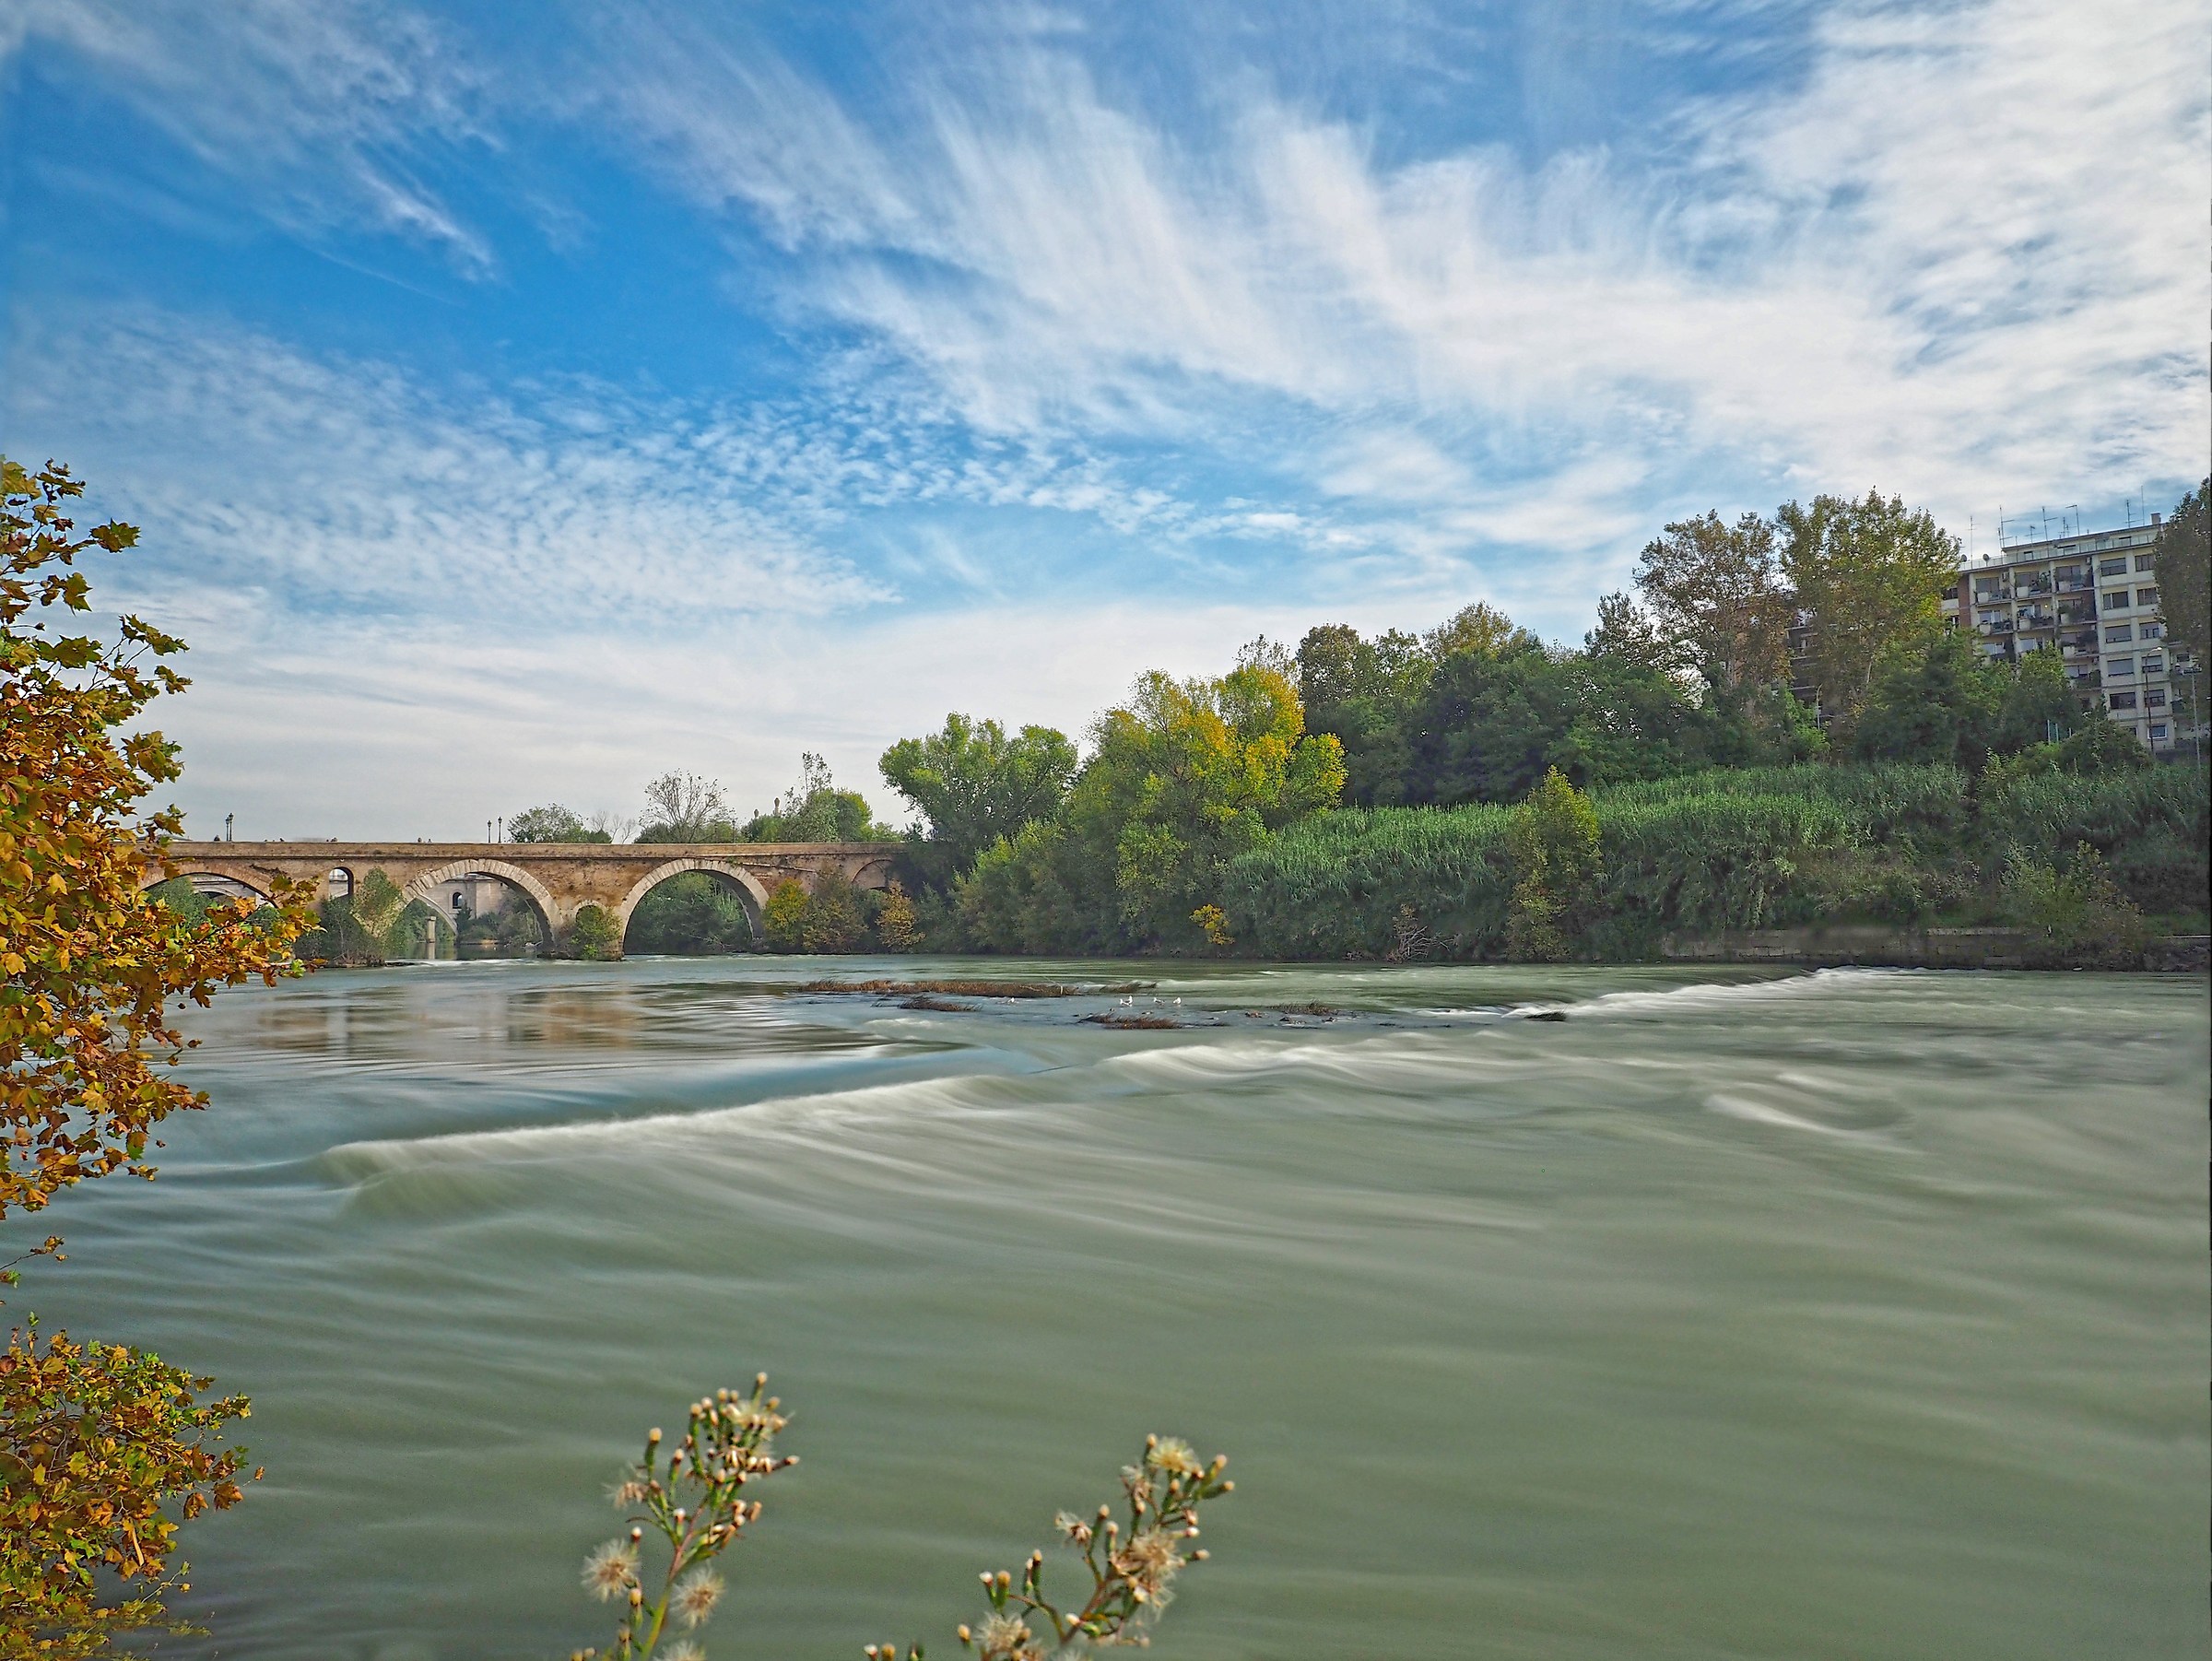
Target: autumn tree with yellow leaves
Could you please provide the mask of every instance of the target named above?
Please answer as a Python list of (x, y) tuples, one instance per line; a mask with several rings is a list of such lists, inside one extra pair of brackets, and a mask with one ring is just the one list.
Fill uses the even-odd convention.
[[(135, 547), (136, 528), (111, 520), (78, 535), (65, 510), (84, 486), (58, 465), (35, 473), (0, 458), (0, 1220), (41, 1210), (69, 1185), (120, 1171), (151, 1178), (152, 1134), (165, 1118), (206, 1101), (169, 1074), (187, 1044), (172, 1020), (182, 999), (206, 1005), (218, 987), (275, 978), (290, 960), (289, 943), (309, 922), (302, 893), (280, 885), (269, 908), (224, 901), (191, 917), (145, 892), (150, 872), (177, 877), (164, 846), (182, 828), (177, 809), (142, 810), (147, 795), (180, 774), (176, 749), (157, 732), (131, 728), (153, 701), (187, 684), (167, 663), (183, 642), (134, 616), (122, 618), (112, 638), (87, 630), (90, 590), (78, 558)], [(243, 1398), (206, 1399), (208, 1382), (128, 1346), (76, 1342), (29, 1315), (11, 1329), (0, 1359), (0, 1658), (87, 1656), (110, 1651), (118, 1633), (176, 1626), (162, 1602), (183, 1573), (173, 1549), (177, 1522), (239, 1500), (240, 1449), (222, 1447), (223, 1426), (248, 1411)], [(56, 1238), (16, 1256), (59, 1260)]]

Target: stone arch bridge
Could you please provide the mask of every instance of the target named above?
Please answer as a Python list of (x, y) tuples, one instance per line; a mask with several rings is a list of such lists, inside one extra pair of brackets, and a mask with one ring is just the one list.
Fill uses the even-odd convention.
[[(884, 888), (900, 846), (895, 843), (712, 843), (709, 844), (350, 842), (174, 842), (168, 846), (168, 859), (184, 877), (221, 880), (200, 886), (242, 889), (265, 897), (277, 877), (311, 884), (317, 901), (345, 892), (371, 870), (380, 869), (412, 900), (421, 900), (445, 915), (441, 886), (477, 876), (497, 878), (526, 897), (555, 938), (566, 932), (585, 905), (603, 907), (625, 931), (636, 906), (653, 888), (675, 876), (698, 870), (720, 878), (737, 892), (758, 936), (767, 894), (788, 878), (811, 890), (823, 875), (836, 871), (861, 888)], [(149, 863), (143, 878), (147, 887), (163, 879), (160, 866)]]

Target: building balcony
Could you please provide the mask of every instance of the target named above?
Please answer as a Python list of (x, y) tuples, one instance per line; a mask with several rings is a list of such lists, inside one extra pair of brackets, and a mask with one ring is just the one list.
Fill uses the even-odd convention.
[(1998, 620), (1996, 621), (1978, 623), (1976, 627), (1977, 632), (1986, 638), (2008, 635), (2014, 632), (2014, 624), (2009, 620)]
[(2055, 625), (2055, 619), (2050, 612), (2023, 611), (2016, 618), (2016, 626), (2018, 630), (2041, 631), (2052, 630)]
[(2052, 583), (2048, 581), (2037, 579), (2020, 582), (2016, 585), (2015, 594), (2017, 598), (2033, 598), (2050, 596), (2053, 592)]
[(2092, 669), (2077, 673), (2069, 673), (2068, 679), (2073, 690), (2083, 691), (2100, 689), (2103, 684), (2102, 676), (2096, 670)]

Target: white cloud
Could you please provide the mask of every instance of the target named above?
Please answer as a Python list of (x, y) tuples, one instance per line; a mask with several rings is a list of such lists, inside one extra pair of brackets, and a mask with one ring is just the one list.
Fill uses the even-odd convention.
[[(1472, 474), (1524, 472), (1599, 446), (1641, 459), (1616, 470), (1622, 501), (1722, 489), (1688, 474), (1852, 489), (1877, 481), (1955, 513), (2053, 484), (2113, 495), (2199, 468), (2207, 408), (2200, 345), (2207, 299), (2201, 206), (2208, 190), (2203, 14), (2184, 0), (1995, 0), (1960, 7), (1839, 6), (1819, 23), (1807, 76), (1785, 90), (1682, 111), (1672, 160), (1566, 152), (1532, 171), (1503, 153), (1465, 151), (1386, 167), (1359, 130), (1259, 97), (1225, 130), (1177, 136), (1109, 104), (1068, 46), (1027, 44), (874, 122), (782, 78), (768, 112), (758, 76), (676, 77), (618, 64), (612, 78), (685, 184), (708, 201), (748, 203), (813, 256), (793, 286), (802, 303), (876, 333), (925, 369), (980, 428), (1010, 432), (1146, 432), (1204, 444), (1265, 423), (1253, 401), (1314, 412), (1348, 429), (1336, 478), (1391, 433), (1418, 430), (1430, 453)], [(1401, 477), (1407, 512), (1437, 500), (1434, 465)]]
[(255, 188), (266, 211), (294, 227), (323, 227), (345, 217), (442, 247), (462, 268), (481, 273), (493, 263), (490, 247), (421, 176), (421, 160), (429, 144), (491, 143), (491, 132), (478, 113), (485, 83), (444, 32), (417, 12), (358, 0), (227, 0), (214, 7), (183, 0), (17, 0), (11, 16), (0, 16), (0, 65), (15, 52), (52, 53), (87, 64), (141, 114), (188, 146), (202, 162)]
[[(29, 453), (65, 455), (182, 557), (168, 568), (182, 585), (218, 583), (232, 600), (310, 618), (339, 613), (468, 618), (487, 632), (565, 632), (665, 615), (826, 611), (888, 597), (882, 585), (817, 545), (787, 501), (762, 502), (761, 476), (781, 467), (804, 479), (808, 467), (761, 434), (633, 402), (601, 385), (541, 386), (528, 411), (504, 395), (431, 393), (384, 367), (312, 359), (259, 336), (151, 314), (104, 328), (41, 331), (46, 372), (18, 384), (5, 412), (11, 442)], [(129, 388), (127, 398), (85, 402), (53, 390), (94, 385)]]

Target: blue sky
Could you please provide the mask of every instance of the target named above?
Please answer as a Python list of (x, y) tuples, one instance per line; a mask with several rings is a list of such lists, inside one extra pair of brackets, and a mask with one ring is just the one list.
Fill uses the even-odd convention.
[(1578, 0), (1485, 5), (400, 6), (327, 0), (0, 0), (0, 449), (70, 460), (154, 551), (103, 584), (190, 638), (194, 689), (166, 711), (195, 830), (237, 811), (241, 834), (461, 836), (535, 801), (628, 812), (653, 773), (678, 765), (723, 778), (740, 805), (764, 804), (812, 748), (888, 808), (874, 756), (954, 709), (1077, 729), (1145, 666), (1218, 670), (1243, 641), (1329, 621), (1421, 628), (1481, 597), (1553, 638), (1575, 639), (1667, 519), (1833, 491), (1896, 490), (1986, 546), (1997, 512), (2077, 505), (2093, 524), (2169, 505), (2207, 465), (2207, 22), (2190, 0), (1990, 0), (1964, 6)]

